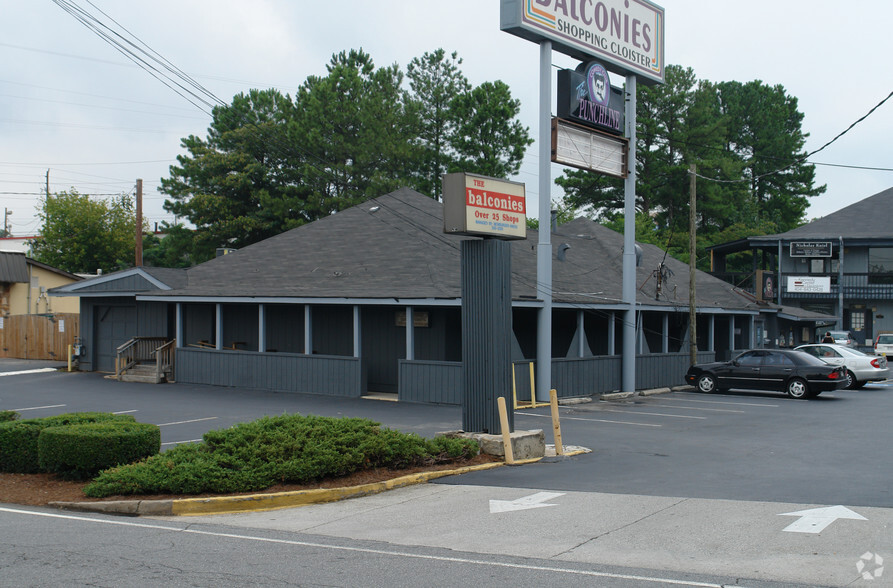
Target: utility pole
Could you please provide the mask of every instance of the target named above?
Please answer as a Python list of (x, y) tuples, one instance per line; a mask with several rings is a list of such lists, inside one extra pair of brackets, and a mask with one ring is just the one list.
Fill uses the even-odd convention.
[(12, 237), (8, 221), (8, 217), (12, 215), (14, 212), (4, 207), (4, 220), (3, 229), (5, 237)]
[(46, 196), (48, 199), (50, 194), (49, 185), (49, 177), (50, 169), (47, 169), (46, 176), (46, 182), (45, 186), (46, 192)]
[(690, 292), (689, 313), (690, 327), (689, 325), (690, 345), (690, 361), (693, 366), (697, 361), (697, 339), (696, 292), (696, 281), (695, 277), (696, 269), (696, 165), (691, 163), (690, 170), (690, 210), (689, 221), (690, 243), (690, 259), (689, 263), (690, 277), (690, 282), (689, 286)]
[(141, 267), (143, 262), (142, 237), (142, 179), (136, 179), (136, 217), (135, 240), (135, 267)]

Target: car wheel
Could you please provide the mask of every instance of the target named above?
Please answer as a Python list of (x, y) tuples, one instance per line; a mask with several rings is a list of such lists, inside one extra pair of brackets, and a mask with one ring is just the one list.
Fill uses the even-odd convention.
[(716, 389), (716, 382), (714, 377), (710, 374), (704, 374), (698, 379), (697, 384), (697, 388), (700, 392), (707, 393), (713, 393)]
[(849, 370), (847, 370), (846, 375), (846, 380), (847, 384), (846, 389), (852, 389), (860, 387), (859, 383), (854, 374)]
[(798, 399), (803, 399), (809, 397), (809, 390), (806, 381), (800, 378), (792, 378), (787, 385), (786, 392), (791, 398)]

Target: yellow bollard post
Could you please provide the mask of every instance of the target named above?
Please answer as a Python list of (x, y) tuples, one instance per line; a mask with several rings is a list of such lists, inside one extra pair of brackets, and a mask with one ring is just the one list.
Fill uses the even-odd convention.
[(555, 389), (550, 389), (550, 399), (553, 429), (555, 447), (556, 455), (564, 455), (558, 411), (557, 392)]
[(67, 371), (70, 372), (72, 371), (72, 345), (68, 343), (67, 350)]
[(504, 446), (505, 463), (510, 465), (514, 463), (513, 449), (512, 447), (507, 415), (506, 402), (504, 396), (498, 396), (497, 402)]

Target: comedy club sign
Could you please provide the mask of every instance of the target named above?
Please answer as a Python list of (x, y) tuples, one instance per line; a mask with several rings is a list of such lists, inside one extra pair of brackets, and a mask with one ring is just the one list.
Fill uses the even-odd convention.
[(524, 184), (467, 173), (454, 173), (443, 176), (444, 233), (507, 239), (526, 239), (526, 201)]
[(501, 0), (501, 30), (538, 43), (545, 40), (553, 42), (556, 50), (583, 61), (595, 58), (611, 64), (624, 73), (640, 76), (647, 83), (663, 83), (665, 74), (664, 51), (664, 9), (647, 0)]
[(622, 90), (611, 86), (609, 73), (600, 63), (581, 64), (576, 70), (559, 70), (558, 77), (557, 115), (561, 119), (568, 120), (612, 134), (621, 135), (625, 132), (625, 106)]

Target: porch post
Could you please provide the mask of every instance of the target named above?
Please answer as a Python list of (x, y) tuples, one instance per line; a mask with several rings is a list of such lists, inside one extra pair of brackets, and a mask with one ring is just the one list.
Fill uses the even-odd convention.
[(736, 323), (734, 315), (730, 315), (729, 322), (730, 323), (729, 328), (729, 347), (730, 351), (735, 350), (735, 325)]
[(304, 304), (304, 353), (309, 355), (312, 354), (312, 317), (311, 306), (308, 304)]
[(175, 329), (176, 347), (180, 348), (184, 346), (183, 337), (183, 320), (182, 303), (177, 302), (175, 306)]
[(405, 311), (406, 319), (406, 331), (405, 335), (406, 339), (406, 359), (410, 361), (414, 360), (414, 327), (413, 306), (407, 306)]
[(749, 348), (753, 348), (756, 347), (754, 328), (755, 328), (755, 316), (750, 314), (749, 323)]
[(265, 306), (263, 303), (259, 303), (258, 308), (258, 352), (266, 352), (265, 331)]
[(669, 318), (667, 313), (664, 313), (662, 319), (662, 353), (665, 354), (669, 353)]
[(608, 355), (615, 355), (615, 334), (616, 336), (615, 312), (611, 311), (608, 318)]
[(577, 328), (578, 342), (577, 357), (584, 358), (585, 340), (584, 314), (583, 310), (577, 310)]
[(708, 328), (708, 350), (715, 352), (715, 315), (709, 315)]
[(222, 350), (223, 346), (222, 317), (222, 303), (216, 303), (215, 308), (215, 349)]
[(353, 305), (353, 356), (357, 358), (361, 357), (361, 322), (360, 305)]

